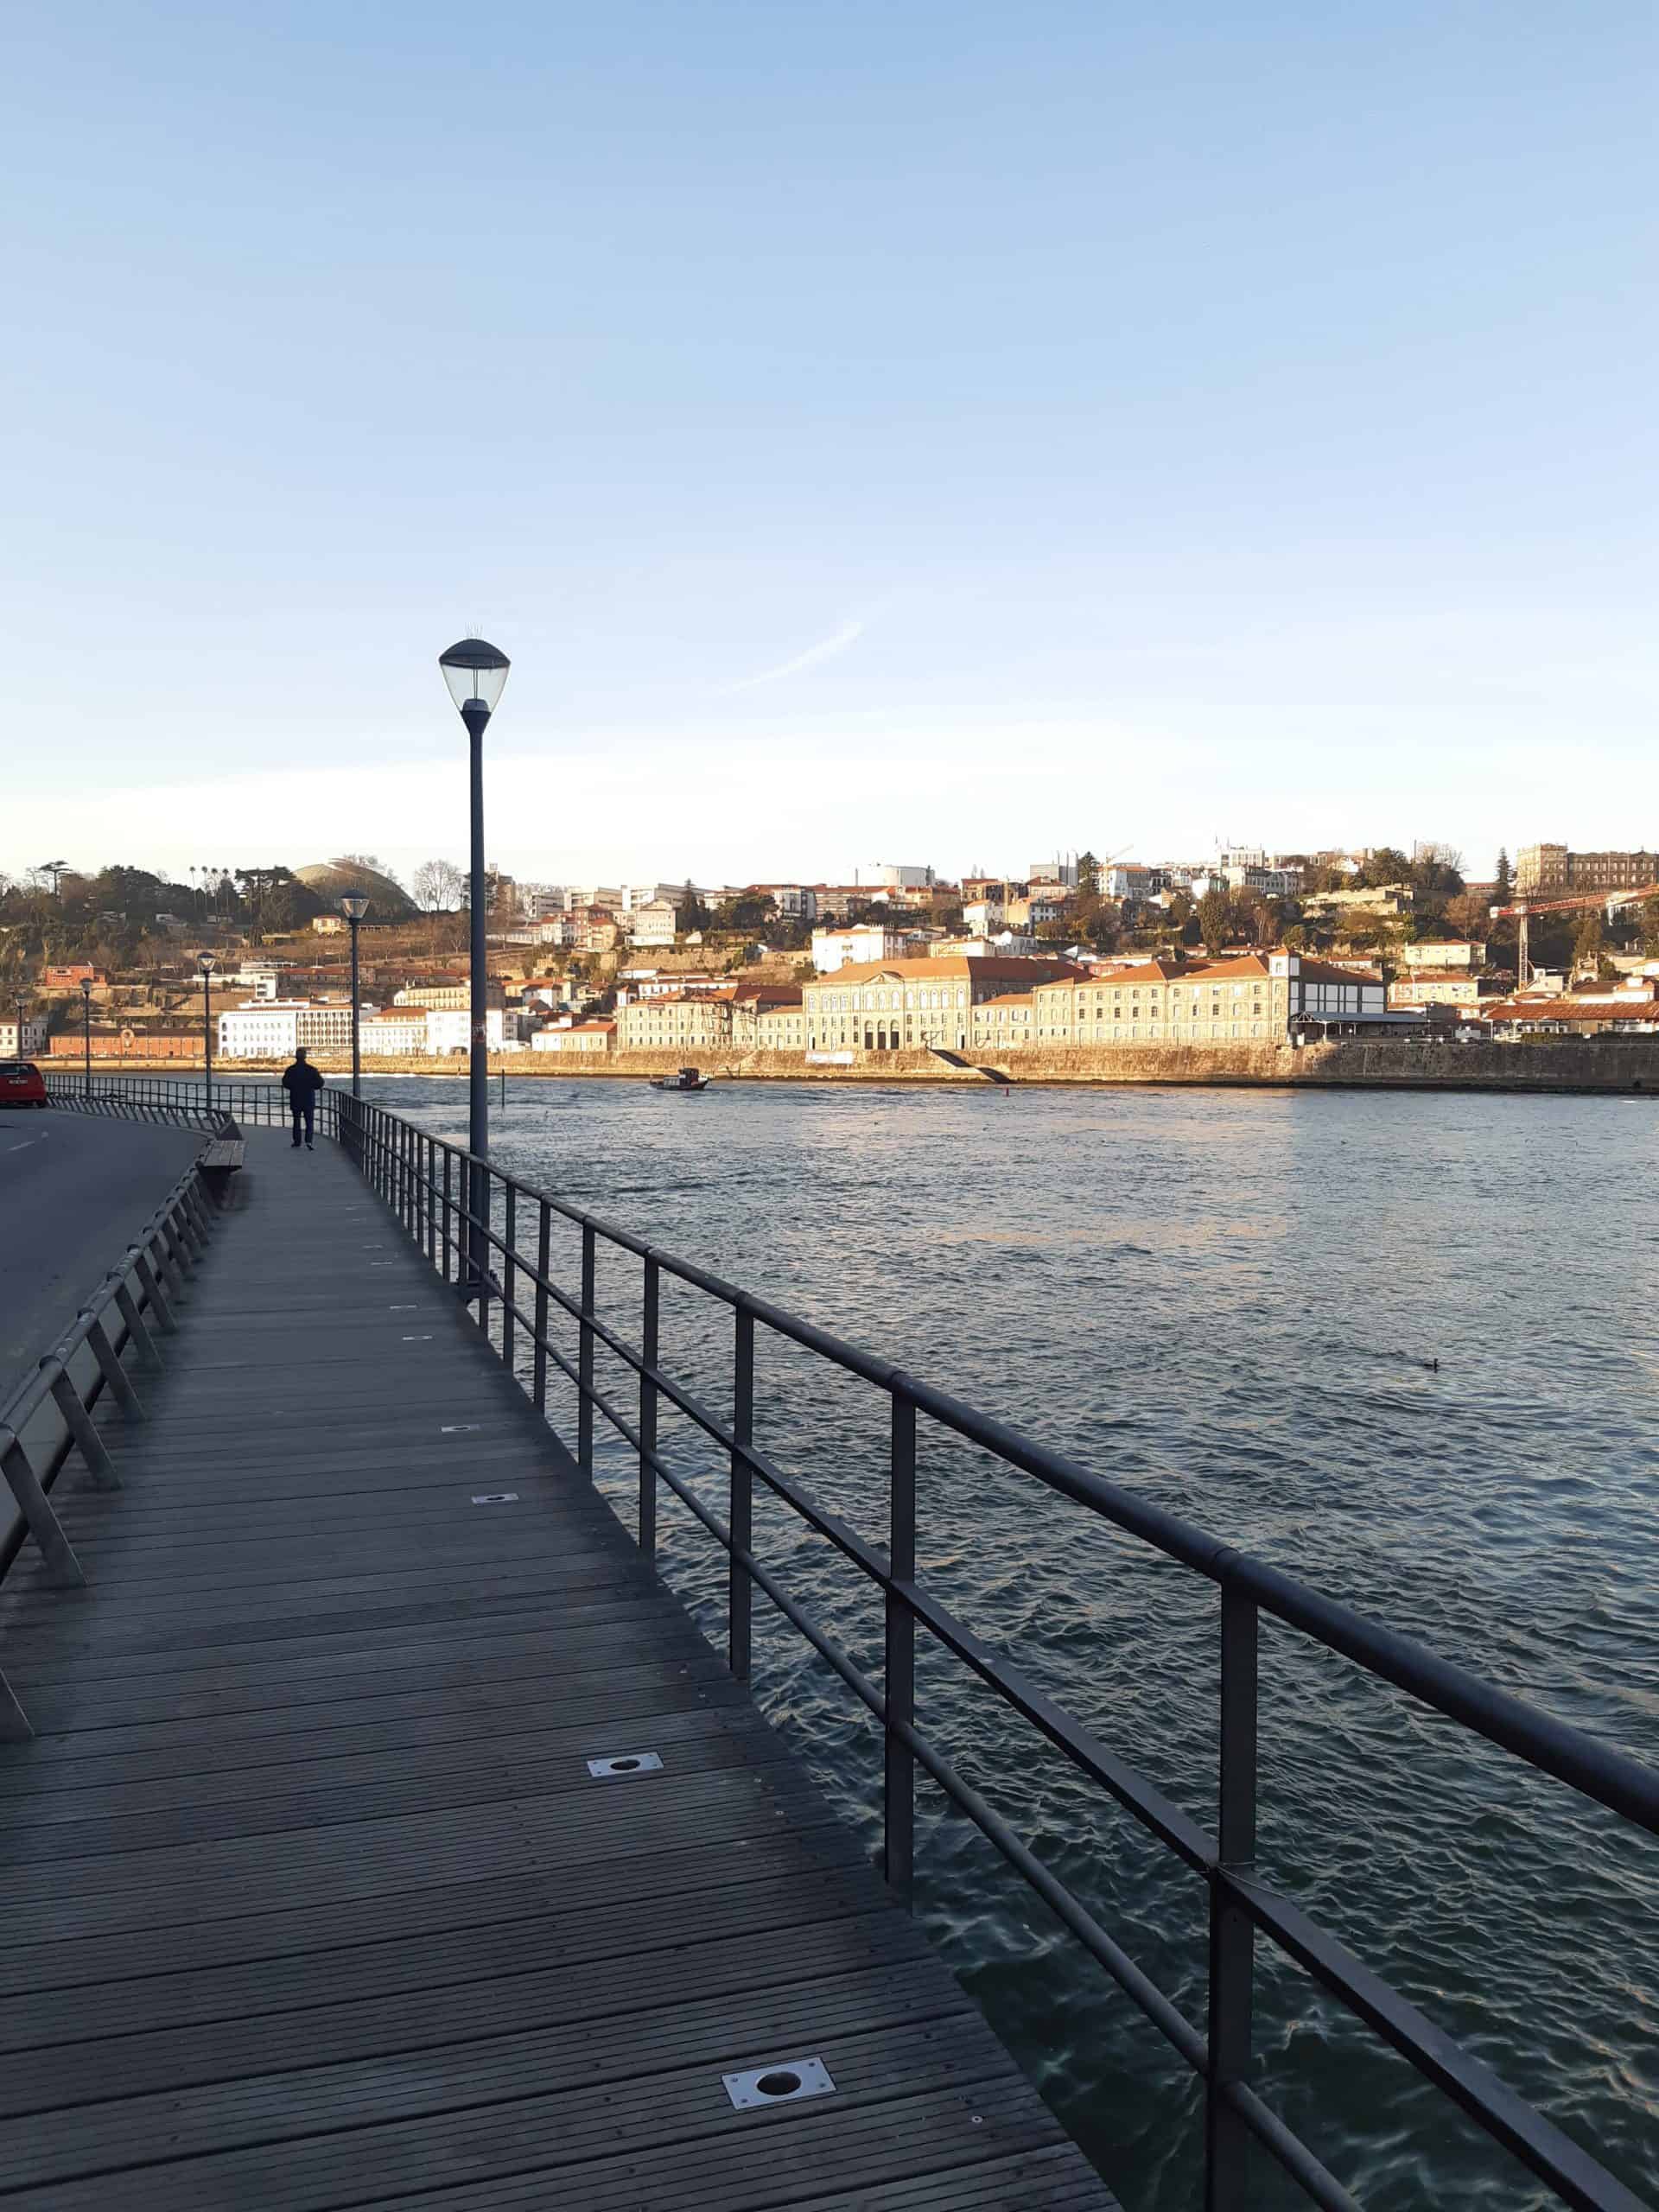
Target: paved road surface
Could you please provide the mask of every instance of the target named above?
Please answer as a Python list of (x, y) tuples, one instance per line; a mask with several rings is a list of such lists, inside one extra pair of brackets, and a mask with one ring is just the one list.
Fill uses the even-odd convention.
[(0, 1402), (70, 1321), (81, 1303), (206, 1141), (199, 1131), (48, 1111), (0, 1111)]

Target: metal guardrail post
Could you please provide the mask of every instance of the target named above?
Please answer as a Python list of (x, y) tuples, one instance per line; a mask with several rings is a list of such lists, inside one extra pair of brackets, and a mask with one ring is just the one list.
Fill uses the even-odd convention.
[(59, 1587), (85, 1586), (86, 1577), (25, 1451), (15, 1433), (0, 1431), (0, 1468), (46, 1562), (48, 1582)]
[(514, 1374), (514, 1306), (517, 1293), (517, 1212), (515, 1187), (509, 1183), (505, 1190), (504, 1234), (505, 1248), (502, 1274), (503, 1286), (501, 1359), (510, 1376)]
[[(118, 1491), (122, 1485), (110, 1456), (75, 1387), (60, 1364), (50, 1384), (52, 1395), (80, 1453), (96, 1489)], [(43, 1370), (55, 1363), (56, 1354), (48, 1355), (39, 1363)]]
[(127, 1328), (130, 1338), (137, 1346), (141, 1358), (146, 1366), (157, 1370), (162, 1370), (166, 1363), (138, 1308), (137, 1302), (123, 1281), (118, 1284), (113, 1294), (115, 1302)]
[[(914, 1759), (895, 1724), (914, 1725), (914, 1617), (894, 1590), (885, 1592), (884, 1696), (887, 1715), (884, 1746), (884, 1872), (888, 1885), (908, 1908), (913, 1886)], [(916, 1571), (916, 1417), (914, 1402), (899, 1388), (893, 1389), (891, 1414), (889, 1567), (894, 1581), (913, 1581)]]
[[(752, 1586), (747, 1568), (740, 1563), (735, 1553), (751, 1550), (753, 1540), (753, 1471), (743, 1454), (734, 1450), (730, 1456), (730, 1500), (729, 1520), (733, 1552), (729, 1563), (728, 1600), (728, 1656), (731, 1673), (738, 1681), (747, 1681), (751, 1670)], [(734, 1311), (733, 1414), (732, 1433), (735, 1443), (747, 1446), (753, 1442), (753, 1316), (740, 1306)]]
[(445, 1283), (451, 1281), (454, 1234), (453, 1193), (454, 1154), (446, 1147), (444, 1154), (442, 1210), (443, 1230), (442, 1274)]
[(550, 1230), (551, 1211), (545, 1198), (539, 1200), (537, 1255), (537, 1283), (535, 1304), (533, 1378), (533, 1402), (538, 1414), (545, 1414), (547, 1386), (547, 1339), (550, 1303), (547, 1284), (550, 1258)]
[(165, 1333), (176, 1333), (178, 1325), (161, 1283), (159, 1265), (153, 1266), (149, 1256), (142, 1246), (133, 1246), (130, 1250), (133, 1270), (137, 1275), (148, 1305)]
[(657, 1475), (652, 1461), (658, 1441), (658, 1393), (645, 1370), (658, 1368), (659, 1358), (660, 1274), (656, 1258), (646, 1256), (644, 1264), (642, 1335), (639, 1427), (640, 1441), (639, 1475), (638, 1542), (647, 1558), (655, 1560), (657, 1541)]
[[(1247, 2084), (1250, 2067), (1253, 1999), (1253, 1924), (1211, 1875), (1210, 1904), (1208, 2050), (1205, 2088), (1205, 2212), (1245, 2212), (1251, 2201), (1249, 2171), (1251, 2132), (1230, 2104), (1227, 2093), (1235, 2084)], [(1219, 1859), (1230, 1872), (1249, 1872), (1255, 1855), (1256, 1803), (1258, 1623), (1256, 1606), (1249, 1597), (1224, 1585), (1221, 1601)]]
[(595, 1231), (590, 1224), (583, 1224), (582, 1236), (581, 1287), (580, 1306), (583, 1319), (580, 1327), (578, 1358), (578, 1463), (583, 1472), (592, 1475), (594, 1454), (594, 1409), (592, 1395), (594, 1364), (594, 1338), (589, 1318), (594, 1312), (596, 1264)]
[(90, 1319), (86, 1336), (109, 1390), (119, 1407), (125, 1421), (140, 1422), (148, 1417), (99, 1319)]

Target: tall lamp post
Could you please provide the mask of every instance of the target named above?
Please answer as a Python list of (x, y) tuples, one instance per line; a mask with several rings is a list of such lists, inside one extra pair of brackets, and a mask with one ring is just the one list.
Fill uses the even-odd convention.
[(353, 1097), (360, 1097), (360, 1012), (359, 935), (360, 923), (370, 909), (370, 899), (361, 895), (346, 895), (340, 900), (340, 911), (349, 923), (351, 946), (352, 1068), (352, 1089)]
[(26, 1047), (25, 1029), (26, 1011), (29, 1002), (28, 997), (22, 991), (16, 995), (16, 1057), (20, 1061), (29, 1058)]
[(211, 979), (216, 966), (215, 957), (204, 951), (198, 956), (197, 967), (202, 978), (204, 992), (204, 1049), (207, 1110), (211, 1117), (213, 1109), (213, 1041), (211, 1005)]
[(86, 1099), (91, 1100), (92, 1091), (90, 1016), (92, 986), (91, 978), (83, 976), (79, 984), (83, 1002), (84, 1077), (84, 1093)]
[[(487, 992), (482, 762), (483, 733), (504, 688), (510, 665), (507, 657), (488, 642), (471, 637), (457, 643), (439, 657), (442, 674), (467, 730), (470, 746), (470, 982), (469, 1150), (476, 1164), (484, 1161), (488, 1151)], [(486, 1179), (483, 1165), (475, 1164), (469, 1173), (468, 1219), (463, 1230), (468, 1260), (464, 1280), (470, 1289), (480, 1285), (488, 1266), (488, 1240), (474, 1235), (473, 1224), (486, 1219)]]

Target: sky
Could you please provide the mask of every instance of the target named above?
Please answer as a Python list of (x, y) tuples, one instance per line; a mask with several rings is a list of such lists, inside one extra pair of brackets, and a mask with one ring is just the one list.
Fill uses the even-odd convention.
[(478, 629), (514, 662), (486, 746), (490, 856), (528, 880), (843, 880), (875, 860), (1013, 871), (1062, 849), (1201, 859), (1221, 840), (1287, 849), (1440, 839), (1485, 874), (1501, 842), (1659, 843), (1655, 703), (1655, 16), (1645, 3), (986, 0), (474, 1), (54, 2), (11, 16), (0, 118), (0, 218), (10, 316), (0, 361), (7, 715), (0, 778), (0, 864), (270, 865), (371, 850), (400, 868), (466, 852), (466, 738), (434, 664), (445, 645)]

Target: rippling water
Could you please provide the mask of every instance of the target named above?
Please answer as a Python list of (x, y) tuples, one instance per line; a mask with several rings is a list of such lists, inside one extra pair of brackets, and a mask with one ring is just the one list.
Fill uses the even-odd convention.
[[(722, 1086), (686, 1099), (626, 1083), (512, 1084), (493, 1134), (501, 1164), (877, 1351), (1638, 1757), (1659, 1761), (1656, 1125), (1652, 1104), (1615, 1100), (1188, 1091)], [(1659, 2174), (1659, 1848), (1269, 1623), (1262, 1643), (1262, 1866), (1268, 1877), (1645, 2194)], [(1199, 1820), (1214, 1821), (1216, 1599), (1207, 1586), (924, 1423), (920, 1476), (922, 1571), (949, 1602)], [(1198, 2096), (1185, 2068), (978, 1837), (922, 1791), (919, 1896), (931, 1932), (1132, 2212), (1181, 2212), (1198, 2202)], [(1520, 2208), (1554, 2201), (1298, 1974), (1264, 1955), (1257, 2002), (1258, 2088), (1370, 2208)], [(956, 1667), (918, 1656), (920, 1721), (1194, 2020), (1203, 2023), (1203, 1890)], [(886, 1421), (872, 1394), (762, 1338), (757, 1365), (757, 1437), (872, 1536), (884, 1535)], [(874, 1820), (880, 1748), (849, 1693), (758, 1602), (755, 1683), (851, 1818)], [(880, 1613), (856, 1578), (777, 1507), (757, 1507), (758, 1548), (856, 1657), (880, 1661)], [(664, 1361), (728, 1405), (730, 1327), (683, 1287), (664, 1286)], [(663, 1507), (661, 1562), (712, 1629), (723, 1619), (723, 1577), (690, 1516)], [(451, 1136), (465, 1133), (463, 1084), (372, 1080), (368, 1092)], [(602, 1262), (601, 1309), (638, 1331), (639, 1266)], [(664, 1440), (719, 1499), (723, 1478), (694, 1431), (664, 1421)], [(631, 1522), (633, 1470), (623, 1448), (601, 1452), (601, 1477)], [(1268, 2208), (1305, 2202), (1264, 2159), (1253, 2200)]]

